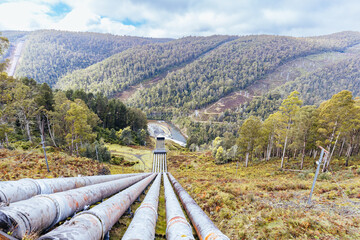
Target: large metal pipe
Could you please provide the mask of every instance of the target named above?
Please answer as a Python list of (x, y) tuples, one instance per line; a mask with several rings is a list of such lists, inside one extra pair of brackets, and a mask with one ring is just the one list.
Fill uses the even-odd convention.
[(186, 212), (192, 223), (197, 233), (200, 240), (231, 240), (219, 230), (205, 213), (196, 203), (181, 185), (177, 181), (170, 173), (168, 173), (170, 180), (172, 183), (176, 192), (180, 199), (184, 208), (185, 208)]
[(160, 173), (160, 155), (158, 154), (157, 153), (158, 157), (158, 170), (157, 168), (158, 171), (156, 172)]
[(156, 160), (155, 171), (157, 174), (158, 170), (158, 162), (159, 158), (158, 160), (158, 154), (156, 154)]
[(168, 240), (179, 240), (177, 239), (191, 240), (195, 239), (192, 233), (192, 229), (185, 216), (183, 212), (180, 204), (175, 194), (166, 174), (163, 172), (164, 182), (164, 186), (166, 206), (166, 219), (167, 223), (166, 234)]
[(83, 240), (96, 240), (103, 239), (105, 235), (131, 205), (134, 201), (150, 183), (154, 179), (157, 174), (150, 174), (152, 175), (137, 183), (100, 204), (87, 211), (78, 214), (69, 221), (50, 232), (39, 238), (39, 240), (45, 240), (56, 239), (60, 240), (64, 239)]
[(161, 181), (161, 174), (158, 175), (148, 192), (140, 207), (136, 211), (134, 217), (121, 240), (129, 240), (140, 239), (144, 240), (151, 239), (155, 239), (155, 229), (158, 215), (157, 214), (158, 205), (159, 197), (159, 193)]
[(8, 205), (11, 203), (27, 199), (40, 194), (49, 194), (59, 192), (95, 184), (114, 180), (128, 177), (136, 175), (134, 174), (119, 174), (115, 175), (103, 175), (99, 176), (77, 177), (60, 178), (46, 179), (23, 179), (15, 181), (10, 181), (0, 182), (0, 206)]
[(165, 172), (165, 165), (166, 157), (165, 156), (167, 155), (163, 154), (163, 172)]
[(159, 154), (160, 160), (160, 165), (159, 163), (160, 166), (159, 171), (161, 174), (162, 170), (162, 165), (163, 163), (162, 154)]
[(156, 155), (154, 153), (153, 156), (153, 171), (151, 172), (155, 172), (155, 159)]
[(7, 207), (0, 208), (0, 228), (6, 232), (12, 232), (14, 237), (21, 238), (26, 234), (38, 233), (48, 228), (72, 215), (77, 212), (84, 209), (86, 205), (90, 205), (95, 203), (118, 192), (123, 189), (130, 186), (148, 176), (150, 174), (141, 174), (136, 176), (97, 184), (80, 188), (52, 194), (46, 195), (39, 195), (29, 199), (13, 203)]
[(166, 154), (163, 154), (163, 172), (165, 172), (166, 160)]

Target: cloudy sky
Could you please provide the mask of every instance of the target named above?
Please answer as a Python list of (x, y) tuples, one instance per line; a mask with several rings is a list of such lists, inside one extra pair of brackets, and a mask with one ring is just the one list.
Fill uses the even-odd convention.
[(356, 0), (0, 0), (0, 30), (21, 30), (54, 29), (76, 31), (86, 31), (150, 37), (171, 37), (175, 38), (192, 35), (197, 35), (205, 36), (215, 34), (246, 35), (251, 34), (269, 34), (299, 36), (307, 36), (327, 34), (347, 30), (360, 31), (360, 2)]

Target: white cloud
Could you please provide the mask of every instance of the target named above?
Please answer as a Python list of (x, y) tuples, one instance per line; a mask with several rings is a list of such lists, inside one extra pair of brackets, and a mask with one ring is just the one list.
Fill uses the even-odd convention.
[[(131, 35), (157, 37), (180, 37), (190, 35), (232, 34), (236, 35), (253, 34), (273, 34), (303, 36), (324, 34), (346, 30), (360, 31), (360, 24), (357, 19), (360, 11), (360, 3), (355, 0), (342, 1), (338, 0), (329, 1), (324, 0), (217, 0), (88, 0), (15, 0), (0, 3), (0, 30), (29, 30), (49, 28), (65, 30), (107, 32), (123, 35)], [(51, 5), (63, 3), (71, 7), (71, 11), (62, 17), (52, 17), (48, 14), (51, 10)], [(140, 23), (133, 26), (122, 24), (125, 20), (129, 22)]]
[(41, 5), (36, 3), (30, 2), (7, 2), (0, 5), (0, 29), (26, 30), (30, 30), (40, 28), (44, 28), (48, 26), (51, 22), (50, 17), (46, 13), (50, 9), (45, 5)]

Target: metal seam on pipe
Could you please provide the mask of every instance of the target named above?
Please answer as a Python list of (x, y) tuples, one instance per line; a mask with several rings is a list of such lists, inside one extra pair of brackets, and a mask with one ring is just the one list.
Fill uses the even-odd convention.
[(196, 203), (186, 191), (177, 181), (170, 173), (168, 173), (170, 180), (172, 183), (176, 192), (180, 199), (187, 213), (187, 214), (191, 221), (200, 239), (201, 240), (231, 240), (219, 230), (205, 213)]
[(100, 216), (95, 212), (89, 211), (85, 211), (80, 213), (75, 216), (74, 217), (74, 218), (84, 214), (88, 215), (92, 215), (93, 216), (100, 222), (101, 230), (101, 239), (104, 239), (105, 234), (106, 236), (106, 232), (104, 232), (104, 230), (106, 227), (104, 222), (101, 217), (102, 216)]
[(94, 240), (97, 240), (102, 238), (118, 220), (122, 215), (149, 184), (155, 178), (156, 174), (151, 174), (151, 175), (110, 198), (89, 210), (78, 214), (69, 221), (50, 232), (39, 238), (39, 240), (52, 239)]
[[(51, 200), (54, 204), (56, 208), (56, 215), (53, 221), (49, 227), (47, 228), (50, 228), (54, 226), (59, 220), (60, 216), (60, 210), (61, 212), (60, 206), (58, 202), (59, 201), (57, 201), (50, 197), (46, 195), (39, 195), (41, 196), (40, 197), (47, 198)], [(35, 195), (35, 199), (37, 197), (39, 197), (40, 196), (36, 196)]]
[(186, 219), (186, 218), (180, 216), (176, 216), (172, 218), (168, 221), (167, 226), (167, 230), (171, 228), (172, 226), (176, 226), (177, 223), (181, 223), (187, 225), (190, 229), (191, 227), (191, 226)]
[[(5, 215), (13, 220), (13, 222), (10, 226), (6, 225), (8, 223), (2, 221), (0, 217), (0, 224), (6, 232), (13, 231), (13, 236), (21, 238), (25, 234), (29, 234), (41, 231), (49, 227), (52, 223), (60, 221), (70, 216), (76, 212), (83, 209), (87, 205), (92, 204), (112, 195), (150, 175), (151, 174), (141, 174), (136, 176), (93, 185), (48, 195), (40, 195), (30, 199), (16, 202), (7, 207), (0, 208), (0, 216), (4, 216)], [(26, 214), (27, 220), (20, 216), (24, 213)], [(55, 202), (59, 205), (58, 207)]]
[(49, 194), (64, 191), (81, 187), (114, 180), (128, 177), (138, 175), (136, 174), (119, 174), (115, 175), (107, 175), (84, 177), (55, 178), (51, 179), (32, 179), (28, 178), (15, 181), (8, 181), (0, 182), (0, 206), (27, 199), (40, 194)]
[(34, 184), (37, 190), (37, 194), (36, 195), (41, 193), (41, 187), (39, 183), (35, 180), (30, 178), (27, 178), (19, 180), (20, 181), (25, 180), (30, 182)]
[(141, 205), (136, 211), (134, 217), (121, 240), (144, 239), (155, 239), (155, 232), (156, 224), (158, 216), (157, 212), (158, 206), (160, 188), (161, 180), (161, 174), (158, 174)]
[(144, 203), (145, 204), (140, 205), (142, 206), (138, 208), (135, 212), (135, 215), (138, 211), (139, 210), (145, 208), (151, 209), (154, 213), (156, 215), (156, 219), (158, 215), (157, 212), (157, 210), (155, 209), (153, 205)]
[(168, 240), (175, 240), (180, 239), (189, 240), (193, 240), (195, 239), (192, 233), (192, 229), (185, 216), (183, 212), (180, 204), (173, 189), (169, 180), (168, 179), (167, 175), (163, 172), (164, 182), (165, 199), (166, 211), (166, 219), (167, 223), (166, 234)]

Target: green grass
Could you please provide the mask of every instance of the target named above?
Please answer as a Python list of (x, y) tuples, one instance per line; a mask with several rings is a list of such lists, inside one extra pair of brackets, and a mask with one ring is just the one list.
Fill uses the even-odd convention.
[[(106, 145), (113, 155), (123, 157), (126, 161), (135, 162), (137, 163), (131, 167), (135, 170), (143, 170), (148, 171), (150, 170), (152, 166), (153, 158), (152, 150), (149, 149), (144, 147), (134, 146), (131, 147), (127, 146), (123, 146), (116, 144), (110, 144)], [(145, 165), (145, 170), (144, 167), (144, 163)]]

